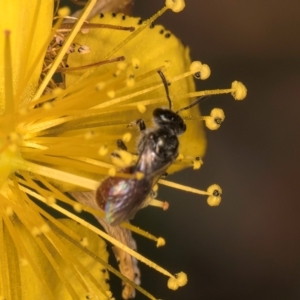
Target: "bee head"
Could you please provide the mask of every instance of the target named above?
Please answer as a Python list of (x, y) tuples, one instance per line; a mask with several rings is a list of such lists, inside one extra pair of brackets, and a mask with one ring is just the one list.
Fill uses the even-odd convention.
[(169, 109), (156, 108), (153, 112), (154, 123), (158, 126), (161, 127), (165, 127), (174, 130), (175, 134), (178, 135), (183, 134), (186, 130), (186, 125), (181, 117), (176, 113)]

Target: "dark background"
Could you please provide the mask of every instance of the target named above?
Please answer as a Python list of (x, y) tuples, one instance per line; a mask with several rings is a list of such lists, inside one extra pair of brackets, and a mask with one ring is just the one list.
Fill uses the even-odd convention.
[[(207, 205), (204, 197), (160, 187), (159, 198), (170, 201), (169, 211), (163, 212), (150, 208), (139, 213), (133, 222), (153, 233), (164, 236), (168, 242), (165, 247), (157, 249), (151, 244), (138, 239), (139, 251), (173, 272), (184, 271), (188, 274), (189, 281), (187, 285), (175, 292), (167, 290), (165, 278), (142, 266), (142, 285), (158, 297), (169, 300), (182, 299), (225, 300), (229, 299), (282, 300), (300, 299), (300, 220), (299, 173), (300, 53), (300, 2), (280, 0), (267, 1), (187, 0), (185, 10), (178, 14), (168, 12), (157, 21), (177, 35), (185, 44), (190, 46), (192, 59), (207, 63), (213, 72), (208, 80), (198, 83), (198, 89), (225, 88), (234, 80), (241, 80), (248, 88), (248, 96), (243, 102), (234, 101), (231, 96), (216, 96), (201, 105), (202, 114), (208, 114), (213, 107), (223, 107), (227, 119), (217, 132), (207, 132), (208, 148), (202, 168), (198, 171), (185, 171), (172, 177), (177, 182), (204, 189), (212, 183), (218, 183), (223, 189), (222, 204), (213, 209)], [(161, 7), (163, 1), (135, 0), (134, 14), (147, 18)]]
[[(176, 182), (203, 189), (216, 182), (223, 188), (222, 204), (216, 208), (209, 207), (204, 197), (160, 187), (159, 198), (170, 202), (170, 209), (166, 212), (151, 208), (139, 212), (134, 223), (156, 235), (165, 237), (167, 243), (165, 247), (157, 249), (154, 244), (137, 237), (138, 251), (174, 273), (181, 271), (188, 273), (189, 283), (175, 292), (168, 290), (166, 286), (167, 278), (141, 264), (142, 286), (159, 298), (166, 300), (225, 300), (229, 299), (262, 300), (300, 300), (300, 199), (298, 190), (299, 180), (299, 154), (300, 32), (300, 0), (279, 0), (267, 1), (257, 0), (241, 1), (225, 0), (213, 1), (187, 0), (185, 10), (177, 15), (169, 11), (157, 21), (178, 36), (185, 44), (190, 46), (192, 59), (206, 63), (211, 67), (212, 75), (207, 81), (198, 83), (198, 89), (228, 88), (233, 80), (243, 81), (248, 90), (248, 97), (243, 101), (237, 102), (229, 95), (214, 97), (201, 105), (202, 114), (208, 114), (213, 107), (222, 107), (227, 118), (217, 132), (207, 132), (208, 148), (202, 168), (198, 172), (187, 170), (171, 177)], [(163, 6), (164, 0), (136, 0), (132, 15), (148, 18)], [(136, 299), (146, 299), (138, 293)], [(112, 279), (118, 288), (120, 283)], [(116, 291), (116, 300), (121, 298)]]

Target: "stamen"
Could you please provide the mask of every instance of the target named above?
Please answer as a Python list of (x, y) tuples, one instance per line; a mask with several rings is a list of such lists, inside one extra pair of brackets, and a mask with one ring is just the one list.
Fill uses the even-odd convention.
[[(125, 251), (132, 256), (161, 273), (171, 278), (174, 278), (173, 275), (166, 270), (141, 255), (123, 244), (89, 223), (73, 214), (67, 210), (64, 209), (56, 204), (54, 204), (53, 207), (55, 209), (76, 222), (80, 223), (80, 224), (94, 232), (103, 238), (110, 242), (117, 247)], [(40, 200), (45, 203), (46, 203), (46, 199), (40, 195), (22, 186), (19, 186), (20, 190), (21, 190), (34, 197), (38, 200)], [(161, 239), (160, 242), (161, 244)]]
[(187, 276), (185, 273), (181, 272), (179, 273), (174, 275), (174, 277), (170, 278), (168, 281), (168, 287), (173, 290), (177, 290), (178, 288), (183, 286), (186, 285), (187, 281), (188, 281)]
[[(40, 281), (44, 288), (46, 293), (50, 296), (51, 299), (55, 299), (53, 292), (50, 288), (43, 275), (41, 271), (32, 259), (31, 255), (29, 254), (14, 227), (12, 223), (9, 219), (4, 212), (2, 206), (0, 209), (1, 211), (2, 219), (5, 225), (14, 244), (20, 256), (25, 258), (29, 263), (37, 277)], [(0, 249), (3, 251), (0, 253), (8, 253), (6, 247), (1, 242), (7, 240), (3, 235), (3, 224), (1, 221), (1, 228), (0, 234), (2, 235), (0, 241), (1, 244)], [(1, 201), (2, 203), (8, 201), (8, 200), (0, 194)], [(10, 289), (8, 280), (6, 284), (7, 289)], [(11, 266), (6, 265), (7, 269), (5, 270), (10, 270)], [(4, 267), (1, 266), (2, 273), (4, 271)], [(6, 275), (2, 279), (7, 278), (8, 274), (4, 274)], [(13, 287), (18, 289), (18, 286)], [(6, 295), (10, 294), (8, 291)], [(11, 246), (10, 249), (14, 249)]]
[(156, 199), (151, 199), (151, 201), (147, 204), (155, 207), (157, 207), (162, 208), (164, 211), (168, 209), (169, 207), (169, 203), (165, 201), (161, 201)]
[(58, 68), (57, 69), (55, 72), (60, 72), (64, 73), (65, 72), (69, 72), (81, 70), (88, 69), (93, 67), (97, 67), (98, 66), (107, 64), (116, 62), (125, 60), (125, 58), (124, 56), (120, 56), (118, 57), (109, 59), (94, 63), (77, 67)]
[[(224, 94), (231, 93), (235, 100), (242, 100), (246, 97), (247, 93), (247, 89), (246, 88), (241, 82), (235, 81), (232, 84), (231, 89), (218, 89), (214, 90), (200, 91), (189, 93), (186, 96), (193, 98), (193, 97), (197, 97), (211, 95)], [(183, 97), (183, 95), (179, 97)]]
[(179, 12), (183, 10), (185, 6), (185, 4), (184, 0), (166, 0), (166, 1), (165, 5), (169, 8), (174, 12)]
[(151, 234), (150, 233), (143, 230), (138, 227), (135, 226), (127, 222), (123, 222), (122, 224), (121, 222), (121, 226), (128, 229), (133, 232), (151, 240), (155, 241), (157, 243), (157, 247), (160, 247), (165, 245), (165, 241), (164, 238), (160, 237), (157, 237)]
[(224, 121), (225, 117), (224, 111), (223, 110), (218, 108), (214, 108), (211, 112), (210, 116), (203, 116), (202, 118), (205, 122), (206, 126), (211, 130), (217, 130), (220, 126), (223, 121)]
[(99, 184), (98, 181), (96, 181), (69, 173), (55, 169), (36, 164), (32, 163), (31, 162), (19, 159), (15, 159), (12, 163), (14, 167), (18, 169), (23, 170), (45, 176), (46, 177), (72, 184), (72, 185), (79, 186), (92, 190), (96, 190)]
[(158, 182), (163, 185), (189, 192), (201, 195), (208, 195), (207, 202), (210, 206), (216, 206), (220, 204), (221, 200), (222, 189), (216, 184), (212, 185), (205, 191), (200, 190), (183, 185), (172, 182), (166, 180), (160, 179)]
[[(4, 91), (5, 99), (5, 114), (9, 115), (13, 114), (14, 110), (15, 100), (13, 93), (13, 82), (12, 67), (11, 46), (10, 36), (11, 32), (9, 30), (5, 30), (4, 35), (5, 33), (4, 60), (5, 64), (4, 69), (5, 93)], [(14, 127), (13, 126), (13, 120), (11, 120), (6, 126), (10, 128)]]
[(169, 181), (161, 179), (157, 182), (160, 184), (184, 191), (194, 193), (201, 195), (209, 195), (207, 191), (204, 191), (193, 188), (183, 185), (179, 184)]
[(198, 79), (205, 80), (210, 76), (211, 72), (211, 71), (208, 65), (207, 64), (203, 64), (199, 61), (195, 61), (191, 63), (190, 68), (190, 69), (193, 73), (195, 78)]
[[(102, 28), (118, 30), (128, 31), (133, 32), (135, 31), (135, 27), (131, 26), (127, 27), (125, 26), (106, 24), (96, 24), (85, 21), (85, 23), (81, 26), (81, 30), (83, 29), (98, 28)], [(63, 23), (60, 28), (59, 31), (61, 31), (61, 29), (67, 29), (67, 31), (69, 31), (73, 28), (73, 24), (75, 23)]]

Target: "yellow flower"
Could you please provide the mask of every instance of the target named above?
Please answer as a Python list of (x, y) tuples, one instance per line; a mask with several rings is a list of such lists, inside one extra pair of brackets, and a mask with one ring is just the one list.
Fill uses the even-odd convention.
[[(85, 22), (96, 0), (89, 1), (78, 20), (68, 19), (71, 23), (61, 23), (69, 11), (61, 10), (52, 30), (54, 0), (5, 0), (1, 4), (0, 65), (4, 67), (0, 70), (0, 185), (0, 287), (0, 299), (112, 299), (107, 280), (107, 270), (115, 273), (127, 284), (122, 297), (127, 298), (134, 295), (133, 286), (151, 299), (155, 298), (132, 282), (137, 267), (130, 255), (147, 264), (169, 277), (168, 286), (174, 290), (187, 283), (187, 278), (184, 273), (172, 274), (132, 250), (130, 229), (157, 242), (157, 247), (165, 244), (163, 240), (124, 222), (113, 231), (103, 218), (105, 213), (96, 205), (94, 194), (101, 180), (109, 175), (124, 176), (118, 167), (127, 159), (111, 160), (110, 153), (116, 150), (116, 141), (122, 138), (131, 153), (136, 153), (136, 142), (140, 132), (135, 128), (126, 128), (133, 121), (142, 117), (149, 127), (154, 107), (168, 106), (165, 87), (156, 71), (162, 70), (170, 84), (170, 96), (175, 110), (185, 107), (194, 97), (223, 93), (231, 93), (238, 99), (242, 99), (247, 93), (242, 83), (234, 82), (231, 89), (195, 92), (193, 78), (206, 79), (210, 73), (209, 67), (199, 62), (190, 62), (188, 51), (172, 34), (161, 26), (153, 26), (152, 22), (169, 8), (178, 13), (184, 6), (184, 1), (166, 1), (166, 6), (150, 19), (144, 22), (118, 14), (97, 15), (90, 22)], [(203, 119), (209, 128), (216, 129), (225, 117), (218, 109), (207, 117), (200, 117), (196, 107), (180, 113), (187, 123), (187, 131), (180, 140), (180, 155), (167, 173), (191, 166), (196, 169), (200, 167), (206, 144), (203, 130), (197, 121)], [(120, 269), (129, 279), (125, 277), (108, 265), (105, 244), (98, 235), (114, 244), (117, 257), (121, 260)], [(216, 193), (219, 187), (213, 186), (204, 192), (160, 180), (159, 183), (207, 195), (209, 205), (219, 205), (221, 193)], [(87, 222), (79, 215), (82, 210), (92, 214), (105, 226), (109, 235)], [(154, 199), (149, 204), (165, 208), (166, 204)], [(130, 259), (130, 274), (126, 273), (126, 254)], [(53, 218), (56, 211), (71, 220)], [(101, 24), (111, 25), (114, 29), (102, 28)], [(62, 74), (62, 78), (53, 76), (56, 71)], [(73, 195), (79, 202), (74, 201), (66, 192)]]

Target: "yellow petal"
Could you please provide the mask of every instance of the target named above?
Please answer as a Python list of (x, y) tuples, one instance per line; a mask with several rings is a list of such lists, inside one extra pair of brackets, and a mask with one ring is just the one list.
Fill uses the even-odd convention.
[(50, 30), (52, 25), (53, 5), (53, 0), (29, 0), (2, 0), (0, 14), (0, 70), (0, 113), (3, 113), (4, 107), (5, 92), (4, 88), (5, 84), (5, 70), (4, 66), (7, 67), (8, 62), (5, 53), (5, 31), (10, 31), (10, 37), (11, 59), (12, 79), (12, 85), (13, 96), (19, 95), (16, 100), (19, 104), (28, 102), (32, 97), (36, 91), (40, 75)]

